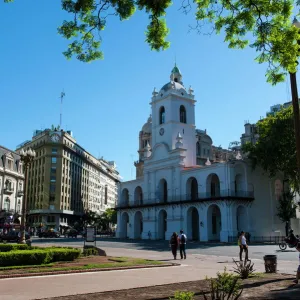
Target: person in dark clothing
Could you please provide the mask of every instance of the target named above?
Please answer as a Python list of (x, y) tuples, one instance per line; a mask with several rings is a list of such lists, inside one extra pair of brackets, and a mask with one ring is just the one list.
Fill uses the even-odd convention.
[(170, 240), (170, 245), (173, 256), (175, 260), (177, 259), (177, 255), (178, 243), (179, 245), (178, 240), (178, 236), (176, 232), (174, 232), (171, 237)]
[(293, 232), (293, 230), (290, 230), (289, 234), (289, 238), (288, 236), (290, 244), (296, 244), (298, 241)]
[(181, 259), (186, 259), (186, 242), (187, 238), (183, 231), (184, 230), (180, 230), (179, 241), (180, 249), (180, 253)]

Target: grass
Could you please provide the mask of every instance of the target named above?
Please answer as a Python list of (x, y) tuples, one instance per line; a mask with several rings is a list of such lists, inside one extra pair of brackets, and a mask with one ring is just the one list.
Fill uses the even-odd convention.
[(48, 263), (50, 264), (36, 265), (28, 265), (16, 266), (0, 267), (0, 271), (7, 270), (21, 269), (32, 268), (39, 268), (50, 267), (54, 265), (54, 263)]
[(113, 262), (97, 264), (88, 264), (81, 266), (60, 267), (56, 267), (53, 263), (45, 265), (24, 266), (2, 267), (0, 269), (0, 274), (8, 274), (12, 270), (22, 270), (21, 274), (22, 273), (33, 273), (50, 272), (65, 271), (80, 270), (99, 269), (114, 268), (123, 267), (144, 266), (155, 265), (159, 265), (163, 264), (163, 262), (152, 260), (121, 257), (117, 257), (108, 259)]

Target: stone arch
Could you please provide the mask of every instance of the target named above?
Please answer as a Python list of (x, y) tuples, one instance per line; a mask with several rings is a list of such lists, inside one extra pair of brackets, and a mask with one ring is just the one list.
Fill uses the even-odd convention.
[(158, 239), (166, 240), (167, 224), (167, 212), (163, 209), (159, 211), (158, 218)]
[(207, 196), (210, 197), (219, 197), (220, 195), (220, 181), (218, 175), (214, 173), (213, 173), (209, 175), (206, 180), (206, 186)]
[(144, 204), (143, 203), (143, 191), (141, 187), (142, 186), (138, 186), (135, 188), (134, 195), (134, 203), (140, 205)]
[(158, 189), (158, 196), (159, 202), (164, 203), (166, 203), (168, 200), (168, 185), (166, 180), (165, 179), (161, 179), (159, 182)]
[(121, 197), (121, 201), (123, 205), (129, 205), (129, 192), (127, 188), (124, 188), (122, 191)]
[(198, 182), (196, 178), (195, 177), (191, 177), (187, 180), (186, 187), (186, 194), (187, 200), (197, 200), (198, 198)]
[(123, 214), (121, 216), (121, 230), (120, 237), (123, 238), (128, 238), (129, 228), (130, 224), (129, 223), (129, 216), (127, 212), (123, 212)]
[(218, 205), (214, 204), (213, 204), (211, 205), (210, 205), (207, 211), (207, 222), (208, 240), (211, 241), (220, 241), (220, 234), (222, 226), (221, 221), (221, 211)]
[(198, 241), (200, 237), (199, 218), (199, 213), (196, 207), (192, 206), (187, 211), (187, 238), (191, 240), (196, 240)]
[(134, 220), (134, 238), (136, 239), (140, 239), (142, 237), (143, 227), (143, 216), (140, 210), (135, 213)]
[(237, 220), (237, 231), (240, 232), (242, 231), (247, 232), (248, 230), (248, 224), (247, 211), (245, 207), (246, 206), (240, 205), (237, 208), (236, 216)]

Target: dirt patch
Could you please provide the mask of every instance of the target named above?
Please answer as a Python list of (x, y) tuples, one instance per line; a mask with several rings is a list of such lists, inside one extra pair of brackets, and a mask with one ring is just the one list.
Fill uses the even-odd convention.
[[(205, 280), (196, 281), (156, 286), (123, 290), (89, 294), (68, 296), (62, 297), (47, 298), (47, 300), (117, 300), (127, 300), (131, 299), (148, 300), (163, 300), (168, 299), (174, 295), (175, 291), (191, 291), (195, 293), (195, 299), (197, 300), (204, 299), (202, 295), (202, 291), (208, 292), (209, 283)], [(287, 275), (276, 274), (272, 275), (266, 275), (263, 277), (248, 279), (242, 282), (244, 290), (241, 297), (238, 299), (253, 299), (257, 300), (268, 299), (272, 299), (283, 300), (287, 299), (292, 300), (299, 300), (300, 290), (300, 284), (296, 285), (293, 283), (294, 277)]]

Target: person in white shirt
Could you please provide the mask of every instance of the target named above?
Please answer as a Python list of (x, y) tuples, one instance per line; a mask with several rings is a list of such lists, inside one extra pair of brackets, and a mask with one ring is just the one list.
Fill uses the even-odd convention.
[(244, 250), (245, 253), (245, 261), (248, 261), (248, 247), (247, 242), (245, 237), (245, 233), (242, 231), (239, 239), (240, 251), (239, 255), (240, 257), (240, 261), (242, 261), (242, 254)]
[(179, 240), (179, 244), (180, 252), (181, 259), (186, 259), (186, 244), (187, 238), (183, 231), (184, 230), (180, 230)]

